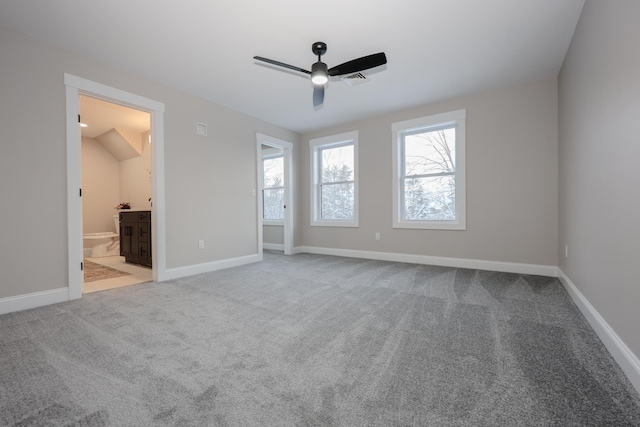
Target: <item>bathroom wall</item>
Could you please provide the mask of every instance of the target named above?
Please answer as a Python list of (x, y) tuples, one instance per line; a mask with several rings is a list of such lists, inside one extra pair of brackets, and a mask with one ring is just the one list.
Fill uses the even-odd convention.
[(119, 202), (129, 202), (132, 209), (150, 209), (151, 205), (149, 199), (152, 193), (151, 178), (152, 169), (151, 156), (151, 145), (149, 142), (149, 132), (146, 132), (137, 138), (141, 140), (142, 156), (136, 157), (120, 162), (119, 190), (120, 196)]
[(83, 233), (114, 231), (113, 214), (116, 213), (115, 206), (119, 203), (120, 197), (119, 191), (120, 183), (120, 164), (97, 140), (90, 138), (82, 138), (82, 176), (83, 198)]
[(149, 142), (149, 131), (141, 135), (129, 135), (128, 138), (134, 138), (140, 141), (143, 155), (120, 162), (95, 139), (83, 137), (82, 142), (83, 217), (83, 233), (115, 231), (113, 220), (113, 214), (117, 213), (114, 207), (123, 202), (129, 202), (132, 209), (149, 209), (151, 193), (151, 148)]

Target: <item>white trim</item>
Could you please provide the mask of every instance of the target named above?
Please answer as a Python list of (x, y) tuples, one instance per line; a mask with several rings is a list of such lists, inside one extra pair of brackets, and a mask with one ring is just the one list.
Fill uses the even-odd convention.
[[(356, 130), (309, 140), (310, 154), (310, 169), (311, 173), (310, 182), (310, 226), (349, 227), (359, 227), (359, 175), (358, 159), (359, 157), (358, 145), (359, 132)], [(344, 145), (350, 145), (353, 144), (354, 150), (354, 202), (353, 219), (349, 220), (330, 220), (320, 218), (320, 197), (318, 189), (319, 185), (319, 177), (318, 164), (319, 166), (318, 151), (321, 149)]]
[(65, 287), (51, 290), (20, 295), (0, 299), (0, 315), (17, 311), (26, 310), (49, 305), (67, 301), (69, 300), (69, 289)]
[[(78, 88), (69, 85), (65, 87), (66, 94), (66, 112), (67, 144), (66, 150), (67, 162), (67, 229), (68, 263), (67, 268), (68, 272), (69, 288), (67, 293), (68, 299), (76, 299), (81, 298), (84, 284), (84, 274), (80, 267), (83, 260), (83, 229), (82, 202), (79, 196), (79, 190), (82, 186), (81, 160), (81, 133), (77, 118), (80, 111), (80, 105)], [(67, 84), (67, 77), (65, 73), (65, 84)]]
[(282, 251), (284, 250), (284, 246), (283, 244), (269, 243), (263, 243), (263, 249), (274, 250)]
[(79, 77), (71, 74), (64, 73), (64, 81), (65, 85), (77, 88), (88, 94), (100, 95), (100, 99), (132, 107), (142, 107), (146, 110), (152, 110), (164, 112), (165, 108), (163, 103), (144, 97), (122, 90)]
[(562, 270), (558, 267), (558, 277), (560, 281), (588, 322), (620, 367), (636, 390), (640, 393), (640, 361), (636, 355), (632, 352), (581, 292)]
[(253, 254), (245, 256), (198, 264), (168, 269), (166, 271), (166, 279), (170, 280), (215, 271), (248, 264), (261, 261), (261, 260), (258, 254)]
[(295, 247), (295, 253), (310, 253), (346, 257), (370, 259), (397, 262), (443, 266), (450, 267), (474, 269), (512, 273), (539, 275), (551, 277), (557, 277), (557, 266), (505, 262), (457, 258), (395, 253), (329, 248), (303, 246)]
[(284, 188), (285, 216), (284, 220), (279, 224), (283, 226), (284, 240), (284, 246), (283, 250), (285, 255), (291, 255), (293, 250), (293, 220), (294, 216), (293, 203), (293, 156), (292, 152), (293, 148), (293, 143), (286, 141), (260, 133), (256, 133), (256, 165), (257, 169), (256, 180), (257, 195), (256, 199), (257, 207), (257, 251), (260, 262), (263, 258), (263, 227), (264, 223), (263, 216), (262, 189), (262, 145), (265, 145), (282, 150), (284, 157)]
[(154, 281), (166, 280), (165, 198), (164, 169), (164, 104), (144, 97), (65, 73), (64, 82), (66, 87), (67, 163), (67, 202), (69, 299), (81, 298), (83, 287), (83, 273), (79, 267), (83, 257), (82, 240), (82, 201), (77, 192), (82, 187), (81, 172), (81, 138), (77, 118), (80, 111), (79, 96), (81, 94), (149, 112), (151, 116), (152, 167), (153, 171), (152, 180), (152, 230), (153, 276)]

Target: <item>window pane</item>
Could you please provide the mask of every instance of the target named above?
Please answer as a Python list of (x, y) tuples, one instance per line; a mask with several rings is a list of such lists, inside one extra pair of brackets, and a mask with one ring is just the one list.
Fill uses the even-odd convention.
[(342, 184), (324, 184), (320, 186), (321, 198), (321, 219), (352, 219), (354, 216), (354, 183), (344, 183)]
[(279, 188), (277, 189), (263, 189), (263, 219), (284, 220), (284, 188)]
[(433, 174), (451, 172), (455, 172), (455, 138), (456, 134), (454, 126), (453, 128), (442, 129), (415, 134), (407, 135), (404, 138), (404, 176)]
[(321, 177), (321, 182), (331, 182), (354, 181), (354, 145), (348, 145), (334, 148), (323, 149), (321, 152), (321, 162), (322, 166)]
[(263, 159), (263, 168), (264, 172), (263, 179), (263, 188), (276, 187), (282, 187), (284, 184), (284, 170), (283, 157), (279, 157), (275, 158)]
[(404, 210), (403, 215), (405, 220), (455, 220), (455, 177), (452, 175), (423, 178), (408, 178), (404, 180)]

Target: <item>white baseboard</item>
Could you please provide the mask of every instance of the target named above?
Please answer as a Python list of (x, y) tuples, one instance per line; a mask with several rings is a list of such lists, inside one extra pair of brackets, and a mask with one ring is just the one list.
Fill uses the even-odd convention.
[(238, 266), (252, 263), (260, 261), (259, 254), (252, 254), (252, 255), (204, 263), (169, 269), (166, 270), (162, 280), (170, 280), (189, 276)]
[(476, 269), (503, 272), (557, 277), (557, 267), (555, 266), (502, 262), (457, 258), (382, 252), (327, 248), (304, 246), (294, 248), (293, 253), (307, 253), (379, 260), (443, 266), (450, 267)]
[(640, 393), (640, 360), (626, 345), (569, 278), (559, 267), (558, 269), (558, 278), (600, 339), (626, 375), (636, 390)]
[(35, 308), (52, 304), (68, 301), (69, 299), (69, 288), (59, 288), (51, 290), (26, 294), (10, 297), (0, 299), (0, 314), (2, 314)]
[(263, 243), (263, 249), (272, 250), (284, 251), (284, 244), (267, 243)]

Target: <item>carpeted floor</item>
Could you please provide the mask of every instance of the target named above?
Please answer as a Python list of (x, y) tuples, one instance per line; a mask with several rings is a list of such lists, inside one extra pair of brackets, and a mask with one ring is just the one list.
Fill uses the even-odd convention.
[(84, 258), (84, 281), (85, 283), (129, 275), (131, 274), (123, 271), (122, 271), (103, 265), (91, 261)]
[(264, 262), (162, 283), (149, 283), (87, 295), (81, 300), (0, 316), (0, 426), (68, 425), (93, 426), (634, 426), (640, 425), (640, 399), (556, 279), (522, 275), (303, 254), (288, 257), (266, 254)]

